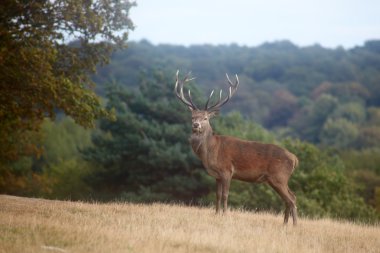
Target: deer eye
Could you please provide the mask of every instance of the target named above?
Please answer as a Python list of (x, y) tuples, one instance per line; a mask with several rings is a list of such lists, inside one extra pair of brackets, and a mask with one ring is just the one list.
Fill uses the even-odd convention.
[(205, 116), (204, 120), (208, 120), (207, 116), (206, 118)]

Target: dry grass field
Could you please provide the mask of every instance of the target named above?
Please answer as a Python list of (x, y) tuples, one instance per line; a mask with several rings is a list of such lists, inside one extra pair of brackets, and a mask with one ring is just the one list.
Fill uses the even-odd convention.
[(356, 252), (380, 252), (380, 226), (368, 226), (330, 220), (312, 220), (300, 219), (297, 227), (282, 225), (282, 217), (269, 214), (258, 214), (241, 211), (232, 211), (227, 215), (216, 216), (213, 209), (160, 204), (144, 205), (121, 203), (100, 204), (25, 198), (4, 195), (0, 195), (0, 253), (69, 252), (97, 253), (140, 252), (255, 252), (322, 252)]

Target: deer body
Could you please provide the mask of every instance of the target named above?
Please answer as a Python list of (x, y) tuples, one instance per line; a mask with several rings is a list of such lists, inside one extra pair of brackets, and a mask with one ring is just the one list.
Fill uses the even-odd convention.
[(227, 205), (230, 183), (232, 179), (257, 183), (267, 183), (278, 193), (285, 203), (286, 207), (285, 212), (284, 223), (287, 223), (290, 215), (292, 216), (294, 226), (297, 222), (296, 198), (293, 192), (288, 188), (288, 181), (292, 173), (298, 164), (298, 160), (296, 156), (290, 152), (276, 145), (244, 140), (233, 137), (214, 134), (211, 126), (208, 120), (218, 112), (219, 108), (227, 102), (237, 89), (239, 83), (236, 75), (236, 82), (234, 85), (226, 75), (230, 86), (229, 94), (223, 101), (221, 91), (219, 100), (215, 105), (208, 106), (210, 98), (212, 97), (212, 91), (204, 110), (198, 109), (192, 101), (190, 91), (189, 92), (189, 101), (184, 97), (183, 90), (183, 84), (190, 80), (186, 77), (180, 85), (180, 91), (177, 90), (178, 82), (178, 71), (177, 73), (176, 94), (179, 99), (188, 106), (192, 113), (192, 133), (190, 139), (190, 143), (193, 151), (202, 162), (208, 174), (215, 178), (217, 187), (216, 194), (216, 212), (219, 213), (223, 201), (223, 211), (227, 212)]
[(227, 136), (215, 135), (211, 135), (208, 140), (199, 145), (198, 137), (191, 136), (191, 145), (194, 152), (199, 158), (209, 174), (219, 180), (226, 172), (224, 170), (231, 174), (232, 179), (237, 179), (243, 181), (260, 183), (267, 182), (269, 177), (273, 174), (275, 168), (281, 168), (283, 176), (289, 178), (298, 162), (297, 158), (291, 153), (284, 149), (272, 144), (266, 144), (253, 141), (247, 141)]

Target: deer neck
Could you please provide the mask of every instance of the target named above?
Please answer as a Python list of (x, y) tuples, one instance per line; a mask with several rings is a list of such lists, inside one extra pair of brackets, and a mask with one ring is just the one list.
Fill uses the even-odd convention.
[(208, 151), (213, 144), (213, 138), (214, 140), (213, 132), (211, 127), (200, 133), (192, 133), (190, 140), (191, 145), (194, 152), (202, 161), (206, 160), (208, 156)]

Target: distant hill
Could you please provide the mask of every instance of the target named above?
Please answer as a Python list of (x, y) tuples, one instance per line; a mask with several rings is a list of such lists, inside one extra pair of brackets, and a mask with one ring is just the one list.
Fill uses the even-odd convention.
[[(297, 96), (309, 96), (311, 91), (324, 82), (340, 83), (345, 82), (358, 82), (371, 91), (375, 88), (380, 74), (380, 40), (366, 41), (365, 46), (346, 49), (339, 47), (335, 49), (324, 48), (317, 44), (312, 46), (304, 47), (299, 47), (288, 41), (281, 41), (270, 43), (265, 43), (257, 47), (244, 47), (233, 44), (216, 46), (208, 45), (183, 46), (165, 45), (154, 46), (147, 41), (131, 42), (127, 49), (115, 53), (110, 64), (99, 69), (99, 72), (95, 79), (100, 84), (113, 80), (128, 86), (134, 86), (138, 84), (138, 79), (142, 74), (160, 70), (170, 71), (173, 75), (178, 68), (184, 73), (190, 70), (197, 78), (197, 82), (206, 90), (223, 82), (225, 73), (238, 74), (242, 80), (242, 89), (255, 88), (251, 91), (260, 90), (270, 90), (276, 88), (285, 88)], [(380, 89), (376, 89), (376, 94), (371, 92), (371, 102), (380, 106), (380, 101), (374, 98), (379, 98)]]
[[(355, 140), (351, 144), (346, 140), (338, 140), (337, 147), (353, 147), (357, 148), (374, 146), (368, 143), (368, 139), (380, 140), (380, 129), (368, 128), (373, 122), (377, 122), (380, 113), (380, 40), (366, 41), (363, 46), (347, 49), (340, 47), (334, 49), (324, 48), (319, 45), (299, 47), (288, 41), (281, 41), (263, 44), (257, 47), (244, 47), (233, 44), (216, 46), (206, 45), (189, 46), (153, 45), (147, 41), (131, 42), (126, 50), (115, 53), (110, 64), (99, 69), (98, 74), (94, 78), (98, 84), (98, 92), (104, 95), (104, 84), (114, 82), (133, 89), (158, 72), (172, 77), (173, 85), (175, 72), (178, 68), (182, 76), (190, 70), (195, 78), (195, 84), (204, 93), (200, 101), (204, 101), (212, 89), (226, 88), (225, 73), (239, 75), (241, 85), (234, 98), (222, 109), (223, 113), (235, 110), (269, 129), (279, 129), (280, 133), (310, 141), (317, 144), (325, 142), (329, 135), (338, 136), (335, 129), (345, 128), (345, 133), (351, 133), (347, 138)], [(346, 138), (344, 133), (342, 139)], [(327, 132), (323, 132), (323, 127)]]

